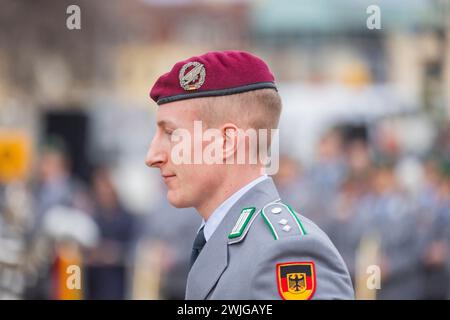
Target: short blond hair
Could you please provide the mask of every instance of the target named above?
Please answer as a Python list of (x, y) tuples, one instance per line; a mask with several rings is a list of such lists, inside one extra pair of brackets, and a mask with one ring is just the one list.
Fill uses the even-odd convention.
[(202, 118), (209, 127), (217, 127), (226, 122), (231, 122), (244, 129), (252, 128), (257, 129), (277, 129), (282, 108), (281, 99), (277, 91), (273, 89), (261, 89), (237, 94), (204, 98), (199, 98), (203, 100), (199, 105), (201, 109)]

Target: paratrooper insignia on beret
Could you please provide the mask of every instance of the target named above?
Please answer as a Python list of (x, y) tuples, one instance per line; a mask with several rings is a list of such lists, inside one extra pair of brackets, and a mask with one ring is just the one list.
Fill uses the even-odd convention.
[(180, 85), (184, 90), (188, 91), (195, 90), (200, 88), (204, 82), (206, 77), (206, 73), (204, 65), (195, 61), (184, 64), (180, 70), (179, 75)]

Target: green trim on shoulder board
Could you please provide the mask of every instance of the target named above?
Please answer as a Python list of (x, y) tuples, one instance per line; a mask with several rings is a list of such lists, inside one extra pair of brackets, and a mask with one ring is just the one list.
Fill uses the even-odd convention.
[(264, 209), (261, 209), (260, 212), (261, 216), (262, 214), (263, 219), (267, 225), (268, 225), (275, 240), (278, 240), (279, 238), (278, 234), (276, 233), (275, 229), (269, 219), (268, 219), (264, 213)]
[(287, 208), (288, 208), (290, 212), (293, 216), (298, 224), (298, 225), (301, 230), (304, 236), (305, 235), (307, 234), (305, 229), (302, 223), (295, 212), (291, 207), (290, 205), (286, 204), (285, 204)]
[(256, 209), (255, 207), (250, 207), (246, 208), (242, 208), (239, 218), (228, 237), (230, 239), (236, 238), (241, 236), (250, 220), (252, 217)]
[(285, 204), (281, 202), (277, 203), (272, 203), (267, 205), (262, 209), (266, 224), (272, 229), (272, 228), (277, 236), (277, 240), (287, 237), (294, 236), (303, 236), (307, 234), (300, 219), (292, 208)]

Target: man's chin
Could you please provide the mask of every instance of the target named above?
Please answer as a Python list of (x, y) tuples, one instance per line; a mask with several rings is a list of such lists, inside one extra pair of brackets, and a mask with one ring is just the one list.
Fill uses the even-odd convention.
[(173, 207), (178, 208), (185, 208), (193, 206), (187, 201), (178, 195), (173, 192), (174, 191), (170, 191), (167, 193), (167, 197), (168, 201)]

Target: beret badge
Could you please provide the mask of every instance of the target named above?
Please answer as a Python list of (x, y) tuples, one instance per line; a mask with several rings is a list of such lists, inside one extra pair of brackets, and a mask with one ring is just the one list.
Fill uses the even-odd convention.
[(199, 89), (203, 84), (205, 80), (206, 75), (206, 71), (204, 65), (198, 62), (194, 61), (193, 62), (189, 62), (183, 65), (179, 73), (180, 86), (185, 90), (188, 91)]

